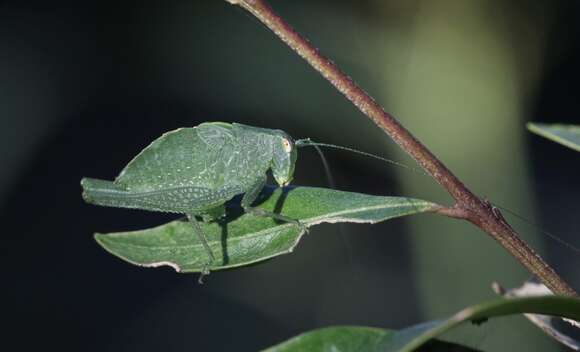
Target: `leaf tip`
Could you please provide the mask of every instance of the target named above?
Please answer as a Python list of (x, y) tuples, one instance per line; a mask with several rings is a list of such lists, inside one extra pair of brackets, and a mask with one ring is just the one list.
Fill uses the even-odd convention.
[(94, 236), (95, 241), (100, 245), (104, 247), (103, 239), (105, 235), (100, 233), (95, 233)]
[(108, 235), (107, 234), (99, 233), (94, 233), (93, 237), (96, 242), (102, 247), (107, 250), (109, 250), (109, 242), (107, 239)]
[(542, 125), (533, 122), (529, 122), (524, 126), (530, 131), (536, 133), (538, 132), (541, 126)]

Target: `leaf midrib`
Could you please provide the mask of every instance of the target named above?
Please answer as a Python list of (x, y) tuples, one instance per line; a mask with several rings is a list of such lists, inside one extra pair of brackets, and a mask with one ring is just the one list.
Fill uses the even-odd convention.
[[(383, 205), (379, 205), (367, 207), (353, 208), (346, 210), (339, 211), (315, 217), (305, 219), (304, 222), (310, 226), (317, 225), (324, 222), (328, 219), (332, 219), (344, 214), (392, 208), (402, 205), (400, 204), (393, 204), (387, 206)], [(235, 237), (230, 240), (231, 242), (238, 243), (246, 239), (252, 239), (286, 227), (297, 226), (292, 224), (287, 223), (271, 227), (246, 235)], [(185, 248), (201, 248), (203, 244), (192, 244), (168, 246), (156, 246), (128, 243), (117, 243), (118, 245), (122, 245), (133, 248), (154, 248), (158, 250), (172, 249), (176, 247)], [(127, 236), (135, 235), (135, 231), (131, 233), (127, 233), (115, 235), (111, 235), (99, 234), (103, 236), (126, 237)], [(372, 223), (377, 221), (369, 220), (351, 219), (352, 222), (367, 223)], [(208, 245), (221, 245), (221, 241), (208, 241)], [(413, 212), (411, 211), (397, 214), (402, 216)], [(432, 204), (428, 202), (424, 202), (425, 205)]]

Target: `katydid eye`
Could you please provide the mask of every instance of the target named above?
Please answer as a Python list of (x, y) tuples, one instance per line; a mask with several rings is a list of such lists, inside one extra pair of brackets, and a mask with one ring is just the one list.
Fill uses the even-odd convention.
[(285, 152), (289, 153), (292, 149), (292, 147), (291, 142), (284, 138), (282, 140), (283, 147)]

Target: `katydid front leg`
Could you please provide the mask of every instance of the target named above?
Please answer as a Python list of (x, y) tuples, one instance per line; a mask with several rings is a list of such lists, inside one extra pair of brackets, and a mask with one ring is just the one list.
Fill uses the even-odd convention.
[(272, 218), (299, 226), (301, 229), (306, 230), (306, 227), (298, 220), (279, 214), (267, 211), (261, 208), (251, 206), (254, 201), (255, 201), (266, 184), (267, 179), (266, 175), (265, 175), (256, 181), (244, 195), (241, 201), (241, 205), (246, 212), (259, 216)]
[(207, 263), (203, 265), (202, 271), (198, 280), (199, 284), (203, 284), (203, 277), (209, 275), (210, 272), (209, 267), (214, 263), (215, 258), (207, 241), (207, 239), (204, 233), (194, 215), (190, 214), (187, 214), (188, 219), (192, 226), (195, 232), (198, 236), (200, 240), (208, 255), (209, 259)]

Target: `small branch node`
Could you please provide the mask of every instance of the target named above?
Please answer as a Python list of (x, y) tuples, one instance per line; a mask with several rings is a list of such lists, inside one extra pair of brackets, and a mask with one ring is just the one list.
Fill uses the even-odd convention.
[(469, 216), (469, 212), (464, 209), (457, 204), (451, 207), (443, 206), (436, 206), (433, 211), (437, 214), (443, 215), (449, 217), (463, 220), (468, 218)]

